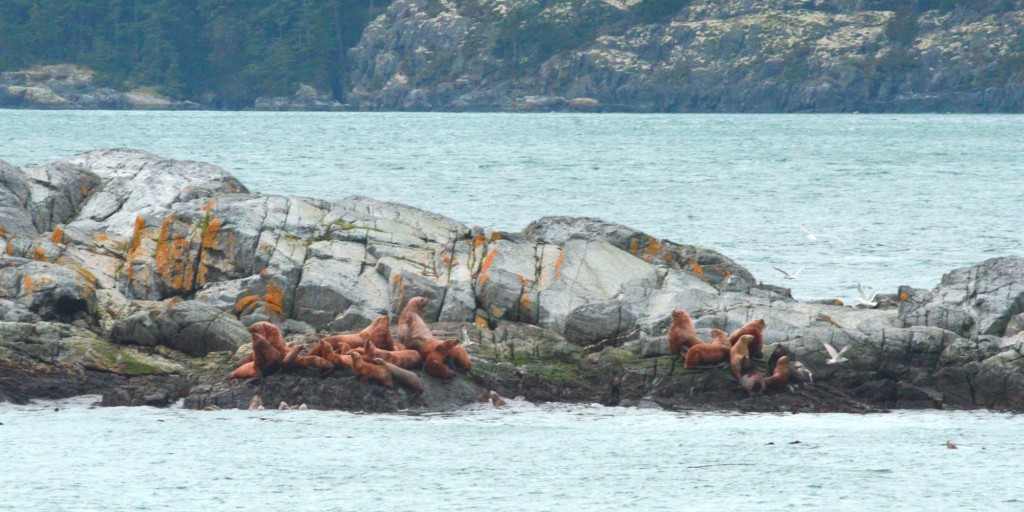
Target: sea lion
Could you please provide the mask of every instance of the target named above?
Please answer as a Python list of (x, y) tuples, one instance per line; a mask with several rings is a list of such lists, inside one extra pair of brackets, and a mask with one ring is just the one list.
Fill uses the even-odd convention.
[(782, 389), (789, 381), (790, 374), (789, 369), (789, 356), (783, 356), (778, 359), (774, 371), (770, 377), (764, 380), (764, 386), (766, 390), (773, 390)]
[(254, 395), (249, 403), (248, 410), (257, 410), (263, 407), (263, 401), (259, 395)]
[(745, 335), (750, 335), (754, 337), (749, 347), (750, 356), (760, 360), (763, 356), (763, 331), (765, 327), (765, 321), (762, 319), (756, 319), (748, 322), (730, 334), (728, 339), (731, 345), (735, 345), (740, 338)]
[(780, 343), (775, 343), (770, 346), (772, 350), (768, 360), (768, 374), (773, 374), (778, 360), (784, 356), (791, 356), (790, 351), (785, 346)]
[(501, 398), (495, 391), (491, 390), (489, 393), (489, 397), (493, 406), (496, 408), (500, 408), (507, 405), (506, 401)]
[(254, 361), (253, 359), (255, 378), (260, 378), (275, 373), (282, 368), (283, 354), (276, 349), (266, 338), (254, 332), (251, 334), (252, 338)]
[(448, 353), (460, 340), (455, 339), (451, 339), (443, 341), (431, 339), (426, 341), (431, 342), (429, 351), (425, 357), (425, 369), (428, 374), (434, 377), (446, 380), (454, 377), (454, 374), (445, 363)]
[(326, 376), (332, 372), (335, 368), (335, 365), (327, 359), (319, 356), (298, 356), (292, 365), (292, 368), (303, 369), (315, 369), (320, 370), (321, 377)]
[(460, 345), (458, 346), (454, 346), (448, 353), (448, 358), (454, 365), (456, 369), (463, 372), (467, 372), (471, 370), (472, 363), (468, 352), (465, 347)]
[(393, 389), (393, 381), (390, 373), (385, 366), (380, 365), (364, 360), (359, 353), (351, 352), (352, 363), (352, 367), (359, 376), (362, 383), (365, 384), (370, 380), (377, 382), (388, 389)]
[(753, 335), (743, 335), (738, 340), (731, 348), (729, 358), (731, 371), (738, 380), (743, 374), (740, 367), (742, 358), (750, 355), (749, 344), (753, 342), (755, 338)]
[(433, 337), (423, 318), (423, 311), (427, 303), (427, 298), (420, 296), (411, 298), (401, 313), (396, 327), (398, 342), (409, 348), (419, 350), (418, 346), (422, 340), (432, 339)]
[(275, 325), (266, 321), (260, 321), (252, 324), (248, 329), (251, 334), (258, 334), (268, 341), (282, 356), (288, 353), (289, 349), (284, 342), (282, 334), (279, 328)]
[(416, 373), (402, 368), (396, 365), (390, 363), (378, 357), (374, 359), (374, 362), (385, 367), (391, 375), (393, 382), (397, 382), (399, 385), (408, 389), (417, 395), (424, 391), (423, 383)]
[(729, 361), (730, 357), (730, 349), (715, 343), (702, 343), (689, 348), (685, 355), (685, 363), (684, 368), (689, 369), (693, 369), (702, 366), (710, 366)]
[(255, 364), (252, 360), (239, 366), (230, 374), (229, 379), (242, 379), (251, 378), (256, 377)]
[(375, 358), (380, 358), (403, 369), (412, 370), (422, 368), (424, 359), (418, 351), (414, 350), (389, 351), (377, 348), (373, 344), (368, 342), (365, 346), (364, 350), (366, 358), (371, 360)]
[(729, 340), (729, 334), (719, 329), (712, 329), (711, 332), (712, 340), (712, 344), (722, 346), (728, 349), (731, 348), (732, 344)]
[(799, 361), (794, 361), (789, 364), (790, 378), (791, 381), (802, 382), (807, 382), (813, 384), (813, 373), (808, 369)]
[(742, 388), (747, 391), (749, 395), (762, 392), (765, 388), (764, 379), (748, 355), (744, 355), (739, 362), (740, 374), (738, 380)]
[(680, 356), (684, 347), (689, 348), (697, 344), (702, 342), (697, 336), (693, 322), (689, 314), (683, 310), (674, 310), (672, 313), (672, 324), (669, 331), (668, 341), (670, 354), (676, 356)]
[(342, 343), (351, 347), (355, 347), (362, 346), (366, 340), (371, 339), (375, 341), (380, 340), (381, 343), (387, 343), (386, 340), (390, 335), (389, 319), (386, 315), (382, 315), (373, 320), (368, 326), (361, 331), (357, 332), (338, 334), (325, 337), (322, 340), (330, 344), (335, 351), (340, 351)]

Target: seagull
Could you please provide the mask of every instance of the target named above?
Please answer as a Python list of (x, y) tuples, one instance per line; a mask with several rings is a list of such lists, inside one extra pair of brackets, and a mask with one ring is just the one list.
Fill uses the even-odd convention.
[(848, 358), (842, 357), (845, 352), (849, 349), (849, 345), (845, 346), (841, 351), (837, 351), (832, 345), (827, 342), (822, 341), (823, 346), (829, 354), (830, 358), (826, 360), (826, 364), (837, 364), (842, 363), (848, 361)]
[(817, 240), (819, 237), (824, 238), (828, 237), (828, 235), (823, 235), (819, 234), (817, 235), (811, 232), (801, 225), (799, 228), (805, 232), (806, 236), (809, 240)]
[(784, 278), (787, 279), (796, 280), (798, 275), (805, 267), (801, 267), (796, 271), (792, 273), (786, 271), (777, 267), (771, 267), (774, 269), (784, 274)]
[(873, 307), (877, 305), (875, 298), (882, 288), (881, 286), (873, 292), (869, 297), (859, 281), (857, 286), (860, 296), (858, 300), (860, 305), (869, 307)]

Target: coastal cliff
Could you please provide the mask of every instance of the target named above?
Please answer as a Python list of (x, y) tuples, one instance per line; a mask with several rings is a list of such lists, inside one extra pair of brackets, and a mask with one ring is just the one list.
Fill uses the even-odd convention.
[[(0, 400), (17, 401), (101, 392), (107, 405), (168, 405), (184, 398), (187, 407), (245, 407), (252, 395), (315, 407), (374, 411), (449, 410), (483, 399), (487, 390), (537, 401), (599, 402), (611, 405), (656, 404), (664, 408), (815, 411), (860, 411), (881, 408), (986, 408), (1024, 410), (1024, 259), (997, 258), (950, 272), (932, 291), (900, 287), (869, 308), (795, 301), (787, 289), (759, 284), (749, 271), (718, 252), (652, 237), (625, 226), (590, 218), (546, 217), (516, 233), (488, 231), (412, 207), (356, 196), (336, 201), (253, 193), (222, 169), (198, 162), (176, 161), (134, 150), (101, 150), (45, 165), (17, 167), (0, 162), (0, 381)], [(415, 395), (364, 384), (343, 368), (324, 378), (306, 370), (267, 377), (257, 386), (225, 379), (251, 347), (247, 326), (259, 321), (273, 321), (294, 342), (309, 342), (327, 333), (360, 330), (379, 314), (395, 317), (417, 295), (428, 299), (424, 317), (437, 338), (460, 338), (474, 361), (472, 370), (446, 382), (424, 375), (424, 393)], [(674, 369), (667, 342), (672, 310), (688, 310), (702, 339), (710, 340), (710, 329), (732, 330), (752, 319), (765, 319), (766, 358), (755, 362), (763, 373), (772, 352), (783, 347), (813, 373), (813, 382), (793, 382), (786, 389), (750, 399), (725, 369)], [(848, 362), (830, 365), (822, 341), (847, 350)]]
[[(195, 6), (166, 11), (158, 6), (134, 13), (115, 8), (109, 18), (68, 34), (54, 31), (65, 9), (33, 10), (27, 2), (9, 7), (13, 12), (0, 22), (0, 104), (3, 108), (191, 108), (300, 110), (736, 112), (1024, 112), (1024, 3), (1020, 0), (921, 0), (910, 2), (881, 0), (424, 0), (299, 2), (276, 0), (273, 8), (201, 9)], [(38, 65), (72, 62), (76, 67)], [(69, 1), (66, 9), (82, 9)], [(132, 33), (133, 45), (122, 39)]]

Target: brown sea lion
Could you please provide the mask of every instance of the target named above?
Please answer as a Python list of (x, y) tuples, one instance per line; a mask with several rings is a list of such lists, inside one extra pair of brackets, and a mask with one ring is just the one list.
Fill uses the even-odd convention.
[(493, 406), (496, 408), (500, 408), (507, 405), (506, 401), (501, 398), (494, 390), (489, 392), (489, 397)]
[(791, 355), (788, 349), (780, 343), (776, 343), (769, 346), (772, 348), (771, 355), (769, 356), (767, 369), (768, 375), (773, 374), (777, 364), (777, 361), (782, 357)]
[(425, 356), (425, 369), (428, 374), (434, 377), (446, 380), (454, 377), (454, 374), (445, 363), (448, 353), (460, 340), (455, 339), (451, 339), (443, 341), (431, 339), (426, 341), (437, 343), (431, 343), (429, 351)]
[(230, 374), (229, 379), (241, 379), (252, 378), (256, 376), (255, 365), (253, 361), (249, 361), (239, 366)]
[(393, 382), (395, 382), (416, 394), (422, 393), (424, 389), (422, 382), (416, 373), (402, 368), (396, 365), (389, 363), (380, 357), (374, 359), (374, 362), (385, 367), (391, 375)]
[(762, 319), (756, 319), (748, 322), (730, 334), (728, 339), (731, 345), (735, 345), (740, 338), (745, 335), (749, 335), (754, 336), (754, 340), (750, 343), (749, 350), (751, 356), (760, 360), (763, 356), (763, 333), (765, 326), (765, 321)]
[(743, 357), (748, 357), (750, 354), (749, 346), (755, 339), (753, 335), (742, 335), (737, 341), (730, 350), (729, 358), (731, 371), (738, 380), (743, 374), (741, 370), (741, 362)]
[(432, 339), (433, 337), (422, 315), (427, 302), (425, 297), (420, 296), (411, 298), (401, 313), (396, 328), (398, 342), (409, 348), (419, 350), (418, 346), (422, 340)]
[(731, 348), (732, 344), (729, 340), (729, 337), (727, 333), (719, 329), (712, 329), (711, 332), (712, 340), (712, 344), (718, 345), (727, 348)]
[(685, 368), (692, 369), (702, 366), (709, 366), (718, 364), (729, 361), (730, 353), (730, 349), (715, 343), (702, 343), (689, 348), (685, 355)]
[(390, 373), (386, 367), (364, 360), (359, 353), (351, 352), (352, 363), (352, 367), (360, 378), (360, 381), (364, 384), (371, 380), (377, 382), (388, 389), (393, 389), (393, 381)]
[(272, 323), (265, 321), (260, 321), (251, 325), (248, 330), (252, 334), (258, 334), (268, 341), (282, 356), (288, 353), (288, 348), (284, 342), (282, 334), (279, 328)]
[(783, 356), (778, 359), (774, 371), (771, 376), (764, 380), (764, 387), (768, 390), (774, 390), (781, 389), (788, 384), (790, 375), (789, 366), (789, 356)]
[(283, 356), (268, 340), (259, 334), (252, 332), (252, 336), (255, 378), (261, 378), (274, 373), (280, 370), (282, 366)]
[(448, 353), (448, 358), (454, 365), (456, 369), (463, 372), (467, 372), (471, 370), (472, 364), (469, 354), (465, 347), (459, 345), (451, 348)]
[(362, 346), (366, 340), (371, 339), (375, 341), (379, 340), (383, 343), (386, 343), (386, 338), (390, 337), (389, 319), (386, 315), (382, 315), (373, 320), (366, 328), (358, 332), (338, 334), (325, 337), (323, 340), (329, 343), (337, 351), (341, 349), (341, 345), (345, 344), (351, 347)]
[(689, 314), (683, 310), (674, 310), (672, 313), (672, 324), (669, 331), (668, 339), (670, 354), (676, 356), (680, 356), (684, 347), (688, 348), (702, 342), (697, 336), (693, 322)]
[(764, 391), (765, 387), (764, 380), (762, 376), (748, 355), (744, 355), (739, 362), (740, 374), (738, 380), (742, 388), (747, 391), (750, 395)]
[(366, 358), (370, 359), (379, 358), (404, 369), (411, 370), (420, 369), (423, 365), (424, 358), (418, 351), (414, 350), (389, 351), (377, 348), (371, 343), (367, 343), (364, 349)]

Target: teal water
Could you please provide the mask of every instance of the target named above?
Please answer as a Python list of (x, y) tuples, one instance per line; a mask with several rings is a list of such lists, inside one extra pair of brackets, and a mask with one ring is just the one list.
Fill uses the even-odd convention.
[[(819, 510), (842, 511), (887, 510), (995, 511), (1024, 509), (1024, 488), (1015, 482), (1022, 467), (1024, 417), (1000, 413), (922, 411), (858, 416), (842, 414), (688, 414), (630, 408), (592, 406), (534, 405), (514, 400), (507, 410), (482, 405), (452, 414), (415, 415), (371, 415), (318, 411), (201, 411), (143, 408), (88, 408), (90, 397), (24, 406), (0, 405), (0, 510), (21, 511), (288, 510), (452, 510)], [(945, 448), (947, 439), (959, 445), (957, 451)]]
[[(334, 198), (357, 194), (414, 205), (474, 225), (516, 231), (544, 215), (593, 216), (629, 225), (660, 238), (718, 249), (750, 269), (759, 280), (791, 287), (795, 297), (855, 299), (857, 281), (892, 294), (901, 283), (931, 289), (945, 272), (996, 256), (1024, 254), (1024, 193), (1024, 115), (637, 115), (179, 112), (41, 111), (0, 110), (0, 158), (15, 164), (46, 163), (81, 151), (109, 147), (141, 148), (167, 157), (207, 161), (231, 171), (253, 191)], [(791, 271), (805, 267), (796, 281), (785, 280), (772, 266)], [(800, 226), (827, 237), (808, 240)]]

